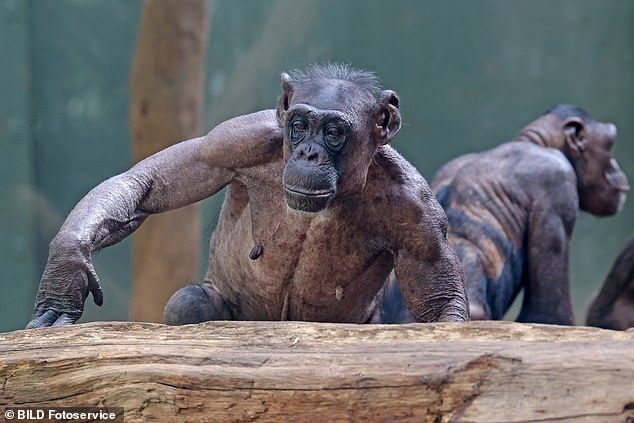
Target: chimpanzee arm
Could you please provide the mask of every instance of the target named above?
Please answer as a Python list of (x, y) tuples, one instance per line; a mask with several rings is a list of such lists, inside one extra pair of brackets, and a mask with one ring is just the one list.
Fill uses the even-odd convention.
[(414, 207), (410, 210), (401, 211), (403, 215), (409, 215), (408, 221), (400, 223), (397, 229), (398, 246), (395, 255), (395, 271), (407, 307), (418, 322), (428, 322), (443, 321), (447, 322), (464, 321), (469, 320), (467, 297), (461, 265), (453, 249), (446, 238), (447, 226), (447, 218), (439, 204), (426, 192), (425, 205)]
[[(527, 273), (524, 277), (524, 296), (522, 308), (516, 321), (523, 322), (574, 325), (574, 315), (570, 295), (569, 258), (569, 247), (570, 237), (574, 223), (574, 212), (567, 216), (546, 207), (540, 207), (539, 210), (533, 211), (529, 217), (529, 225), (527, 245), (527, 264), (525, 268)], [(576, 211), (575, 205), (571, 205), (572, 210)]]
[(128, 171), (104, 181), (88, 193), (74, 208), (51, 243), (47, 262), (36, 298), (32, 319), (27, 328), (73, 323), (81, 316), (85, 299), (91, 292), (97, 306), (103, 303), (103, 295), (91, 259), (92, 252), (120, 241), (137, 229), (148, 215), (182, 207), (211, 196), (229, 183), (239, 170), (266, 162), (277, 156), (281, 148), (282, 135), (275, 119), (274, 111), (265, 111), (232, 119), (219, 125), (205, 136), (176, 144), (140, 162)]
[(540, 165), (549, 167), (534, 169), (533, 174), (537, 176), (526, 190), (533, 199), (529, 212), (526, 240), (526, 261), (523, 278), (524, 296), (522, 308), (517, 319), (520, 322), (528, 322), (573, 325), (574, 317), (570, 294), (569, 257), (569, 243), (576, 218), (579, 201), (577, 193), (577, 184), (573, 171), (544, 162)]

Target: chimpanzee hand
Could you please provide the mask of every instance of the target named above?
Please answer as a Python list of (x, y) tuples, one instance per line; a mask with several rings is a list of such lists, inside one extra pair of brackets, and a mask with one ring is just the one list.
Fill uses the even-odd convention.
[(27, 329), (51, 326), (58, 326), (74, 323), (82, 315), (84, 304), (89, 292), (93, 294), (94, 303), (101, 307), (103, 303), (103, 294), (89, 252), (83, 250), (78, 246), (71, 246), (67, 244), (63, 246), (51, 246), (49, 258), (44, 271), (36, 298), (32, 319), (27, 325)]

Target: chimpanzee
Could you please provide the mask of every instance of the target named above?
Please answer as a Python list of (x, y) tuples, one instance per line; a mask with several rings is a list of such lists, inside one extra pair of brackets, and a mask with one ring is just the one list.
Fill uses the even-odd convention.
[(391, 90), (381, 90), (373, 73), (331, 63), (281, 75), (282, 92), (276, 110), (266, 110), (228, 120), (203, 137), (179, 143), (156, 154), (94, 188), (75, 207), (52, 242), (29, 328), (74, 323), (80, 316), (89, 291), (99, 306), (104, 298), (91, 259), (92, 252), (116, 243), (132, 233), (148, 215), (174, 209), (206, 198), (229, 186), (210, 246), (209, 269), (202, 285), (188, 285), (176, 292), (165, 307), (165, 319), (168, 324), (182, 324), (221, 319), (254, 320), (300, 320), (330, 322), (366, 322), (380, 290), (393, 267), (399, 276), (407, 305), (418, 321), (463, 321), (468, 319), (464, 277), (458, 260), (446, 237), (447, 218), (421, 174), (388, 144), (400, 130), (401, 121), (398, 96)]
[(634, 326), (634, 236), (632, 236), (617, 256), (599, 292), (589, 306), (586, 319), (588, 325), (610, 329), (625, 330)]
[[(464, 268), (471, 319), (501, 319), (523, 287), (525, 296), (517, 321), (560, 324), (575, 324), (569, 289), (568, 255), (570, 238), (579, 208), (598, 216), (612, 215), (622, 208), (629, 187), (627, 179), (610, 153), (616, 137), (616, 125), (596, 121), (575, 105), (557, 105), (527, 126), (511, 141), (484, 152), (463, 155), (449, 162), (438, 171), (432, 182), (432, 189), (447, 214), (449, 225), (448, 236)], [(403, 311), (405, 304), (400, 300), (397, 281), (392, 277), (386, 286), (382, 305), (375, 313), (373, 320), (387, 323), (412, 320)]]

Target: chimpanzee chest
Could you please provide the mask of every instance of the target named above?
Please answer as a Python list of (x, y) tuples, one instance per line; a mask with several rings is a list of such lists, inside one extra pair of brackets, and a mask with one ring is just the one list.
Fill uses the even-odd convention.
[(216, 238), (222, 239), (216, 249), (221, 254), (212, 254), (210, 269), (211, 279), (237, 319), (272, 320), (305, 320), (316, 321), (363, 322), (368, 319), (377, 293), (382, 286), (393, 266), (393, 256), (383, 247), (385, 243), (368, 222), (342, 216), (347, 211), (336, 207), (317, 214), (299, 213), (282, 207), (268, 220), (276, 223), (260, 228), (258, 219), (253, 219), (248, 206), (242, 216), (231, 229), (231, 235), (214, 234)]

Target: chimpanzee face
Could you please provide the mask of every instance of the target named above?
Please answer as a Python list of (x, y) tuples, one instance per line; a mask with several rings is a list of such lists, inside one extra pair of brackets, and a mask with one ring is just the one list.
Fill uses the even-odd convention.
[(306, 104), (296, 104), (288, 108), (286, 115), (285, 136), (286, 148), (290, 154), (283, 175), (283, 183), (286, 201), (289, 207), (298, 210), (316, 212), (325, 209), (337, 193), (338, 181), (342, 173), (343, 155), (347, 142), (354, 138), (354, 127), (351, 116), (343, 112), (335, 110), (322, 110)]
[(328, 207), (335, 198), (357, 194), (365, 185), (369, 166), (378, 146), (389, 142), (400, 128), (400, 115), (398, 111), (398, 99), (392, 91), (384, 91), (377, 97), (349, 81), (334, 79), (311, 81), (299, 87), (294, 87), (288, 75), (282, 74), (283, 94), (279, 101), (277, 110), (278, 122), (284, 129), (284, 154), (286, 165), (283, 174), (283, 186), (286, 203), (292, 209), (308, 212), (319, 212)]
[(575, 138), (576, 150), (571, 155), (573, 164), (575, 168), (581, 209), (598, 216), (606, 216), (614, 214), (622, 208), (626, 198), (626, 193), (629, 189), (627, 177), (621, 170), (611, 151), (616, 137), (616, 127), (611, 123), (593, 121), (581, 125), (575, 123), (574, 133), (569, 130), (567, 136)]

